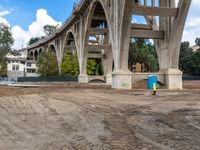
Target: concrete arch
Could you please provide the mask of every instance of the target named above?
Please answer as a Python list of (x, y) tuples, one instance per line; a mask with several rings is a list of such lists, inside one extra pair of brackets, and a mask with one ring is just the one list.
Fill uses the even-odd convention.
[(29, 53), (29, 57), (32, 61), (34, 58), (34, 53), (35, 52), (31, 51)]
[(50, 43), (47, 49), (47, 51), (50, 51), (57, 55), (56, 48), (56, 46), (55, 45), (51, 43), (51, 45)]
[[(76, 47), (75, 48), (77, 53), (78, 59), (80, 58), (80, 53), (79, 55), (78, 49), (77, 40), (76, 40), (74, 32), (72, 30), (68, 30), (65, 35), (64, 37), (63, 48), (64, 48), (62, 52), (62, 57), (64, 54), (64, 53), (66, 46), (71, 44), (70, 42), (69, 44), (67, 43), (74, 40), (74, 44), (75, 45), (71, 45)], [(72, 38), (73, 40), (69, 39)]]
[[(113, 40), (112, 33), (112, 28), (111, 23), (109, 17), (109, 15), (106, 8), (105, 4), (106, 3), (101, 0), (96, 0), (92, 2), (91, 5), (90, 10), (89, 8), (89, 13), (87, 17), (87, 21), (86, 25), (85, 32), (87, 32), (87, 30), (89, 27), (91, 23), (93, 14), (94, 14), (95, 9), (97, 4), (99, 3), (103, 9), (104, 14), (105, 14), (107, 26), (108, 26), (109, 34), (109, 40), (111, 44)], [(87, 36), (85, 36), (85, 39), (84, 43), (86, 43), (87, 39), (86, 41)]]
[(104, 76), (88, 76), (88, 82), (91, 83), (106, 83), (106, 77)]
[[(88, 28), (89, 30), (92, 26), (93, 28), (93, 21), (92, 19), (95, 14), (95, 11), (99, 9), (102, 9), (102, 13), (104, 17), (105, 15), (105, 20), (102, 21), (105, 21), (106, 25), (105, 29), (108, 29), (108, 35), (104, 37), (104, 43), (102, 44), (105, 44), (106, 39), (107, 41), (106, 45), (111, 45), (108, 52), (106, 52), (106, 55), (113, 60), (113, 56), (112, 41), (113, 41), (112, 34), (112, 27), (111, 25), (109, 16), (108, 11), (110, 9), (106, 8), (106, 3), (101, 0), (94, 0), (90, 5), (89, 13), (87, 17), (87, 23), (86, 21), (85, 31), (86, 35), (84, 41), (84, 46), (89, 44), (89, 37)], [(104, 62), (104, 66), (106, 65), (107, 66), (109, 62), (111, 62), (110, 66), (113, 66), (112, 65), (112, 61), (108, 60), (109, 61), (101, 60)], [(107, 67), (104, 67), (104, 70), (105, 74), (111, 74), (112, 71), (107, 71)], [(84, 51), (84, 56), (88, 56), (87, 55), (86, 53), (88, 52), (85, 46)], [(86, 62), (83, 63), (83, 68), (85, 68), (86, 64)], [(87, 60), (85, 57), (84, 61)], [(99, 22), (103, 22), (101, 21), (99, 20)], [(99, 27), (97, 26), (96, 26), (97, 28)], [(108, 67), (110, 68), (112, 67)]]
[(35, 50), (34, 55), (35, 60), (37, 60), (39, 55), (38, 50)]
[(43, 51), (43, 48), (40, 48), (38, 51), (39, 57)]

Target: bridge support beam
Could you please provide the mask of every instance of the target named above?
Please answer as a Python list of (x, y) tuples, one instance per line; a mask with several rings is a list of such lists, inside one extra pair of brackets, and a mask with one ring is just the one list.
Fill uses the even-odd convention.
[(78, 77), (78, 82), (81, 83), (88, 83), (89, 82), (88, 75), (86, 74), (80, 74)]
[(133, 1), (131, 0), (122, 1), (120, 0), (117, 0), (113, 1), (114, 8), (112, 24), (112, 30), (113, 28), (112, 35), (113, 39), (112, 43), (112, 47), (114, 55), (114, 71), (112, 75), (113, 79), (112, 80), (112, 87), (116, 89), (131, 89), (132, 87), (132, 74), (128, 69), (128, 67), (129, 45), (131, 32), (131, 23), (132, 17)]
[(179, 90), (183, 89), (182, 78), (183, 73), (178, 69), (168, 69), (164, 71), (165, 73), (165, 84), (167, 89), (174, 90), (181, 89)]
[(112, 84), (112, 76), (113, 75), (109, 74), (107, 75), (106, 76), (106, 83), (108, 84)]
[(112, 73), (113, 61), (113, 57), (112, 50), (110, 49), (105, 51), (107, 52), (106, 53), (102, 60), (103, 62), (104, 74), (106, 78), (106, 83), (108, 84), (112, 84)]
[(132, 73), (130, 72), (120, 71), (118, 72), (113, 72), (112, 77), (112, 87), (116, 89), (131, 89), (132, 87)]
[[(182, 72), (178, 69), (179, 57), (181, 41), (185, 23), (186, 21), (187, 14), (191, 3), (191, 0), (187, 0), (183, 1), (183, 0), (179, 2), (178, 9), (178, 14), (176, 18), (167, 17), (160, 17), (160, 24), (159, 26), (160, 30), (166, 31), (165, 32), (165, 36), (163, 40), (158, 40), (155, 42), (159, 61), (160, 68), (160, 72), (165, 74), (165, 82), (166, 88), (171, 89), (181, 89), (183, 88), (182, 81)], [(171, 8), (175, 7), (175, 5), (174, 0), (172, 0), (164, 1), (160, 0), (160, 4), (159, 2), (160, 7), (171, 7)]]

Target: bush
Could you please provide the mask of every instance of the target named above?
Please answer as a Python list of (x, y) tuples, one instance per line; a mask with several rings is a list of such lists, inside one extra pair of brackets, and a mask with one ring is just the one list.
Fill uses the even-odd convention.
[(59, 72), (58, 65), (57, 61), (56, 54), (50, 51), (46, 52), (42, 52), (38, 59), (36, 64), (37, 66), (37, 73), (41, 75), (39, 76), (45, 77), (58, 76)]

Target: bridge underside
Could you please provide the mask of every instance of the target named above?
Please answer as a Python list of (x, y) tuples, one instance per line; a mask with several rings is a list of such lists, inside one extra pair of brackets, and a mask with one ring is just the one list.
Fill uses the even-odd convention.
[[(33, 51), (41, 48), (45, 50), (52, 44), (55, 48), (59, 66), (59, 68), (62, 63), (63, 52), (67, 49), (76, 50), (79, 63), (79, 68), (80, 72), (79, 79), (79, 83), (87, 83), (93, 79), (87, 75), (87, 60), (91, 58), (97, 59), (101, 59), (103, 65), (104, 75), (101, 77), (96, 78), (112, 85), (113, 88), (120, 89), (130, 89), (133, 83), (137, 82), (139, 80), (147, 79), (148, 73), (145, 74), (141, 73), (133, 74), (128, 69), (129, 43), (131, 38), (144, 38), (153, 39), (158, 57), (160, 71), (156, 73), (161, 83), (164, 83), (168, 89), (182, 89), (182, 73), (178, 68), (179, 57), (181, 40), (186, 19), (191, 2), (191, 0), (179, 0), (178, 5), (176, 5), (176, 0), (107, 0), (82, 0), (78, 6), (74, 10), (72, 15), (55, 34), (39, 43), (29, 48), (31, 57), (33, 57), (34, 52)], [(135, 17), (139, 16), (144, 18), (145, 22), (137, 23)]]

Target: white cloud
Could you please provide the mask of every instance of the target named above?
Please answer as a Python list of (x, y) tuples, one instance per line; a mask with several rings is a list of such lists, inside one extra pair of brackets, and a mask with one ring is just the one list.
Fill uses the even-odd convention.
[(1, 17), (0, 17), (0, 23), (3, 23), (9, 26), (11, 25), (9, 23), (5, 18)]
[(200, 15), (200, 8), (199, 10), (200, 4), (200, 0), (192, 0), (191, 8), (190, 9), (186, 24), (185, 29), (183, 35), (183, 39), (181, 40), (185, 41), (189, 41), (192, 46), (193, 44), (194, 46), (195, 42), (196, 37), (200, 37), (200, 18), (199, 13)]
[(9, 26), (10, 26), (9, 22), (3, 17), (9, 14), (11, 13), (7, 10), (0, 10), (0, 23), (3, 23)]
[(199, 5), (200, 7), (200, 1), (198, 0), (192, 0), (193, 5), (198, 7)]
[(46, 24), (53, 25), (57, 25), (57, 24), (61, 25), (61, 22), (59, 22), (55, 21), (52, 17), (48, 15), (47, 11), (44, 9), (38, 9), (36, 15), (36, 20), (30, 25), (29, 26), (27, 31), (23, 30), (20, 26), (16, 26), (12, 27), (13, 39), (14, 37), (15, 41), (13, 48), (18, 49), (19, 49), (23, 46), (22, 45), (25, 47), (27, 43), (30, 39), (30, 38), (35, 37), (43, 36), (45, 35), (43, 31), (43, 26), (48, 25)]
[(0, 17), (6, 16), (7, 15), (11, 13), (7, 10), (3, 10), (5, 11), (0, 11)]

